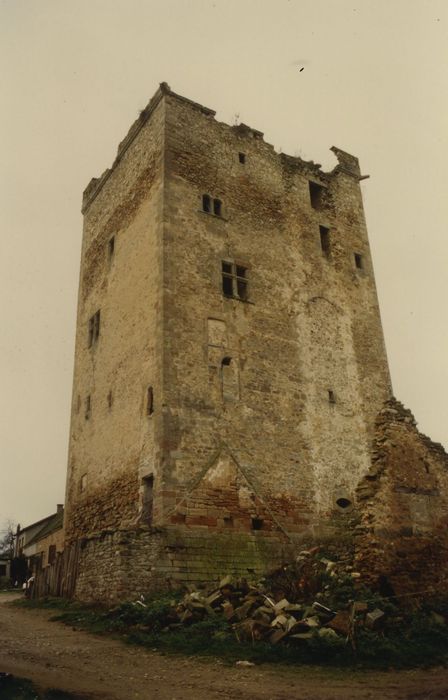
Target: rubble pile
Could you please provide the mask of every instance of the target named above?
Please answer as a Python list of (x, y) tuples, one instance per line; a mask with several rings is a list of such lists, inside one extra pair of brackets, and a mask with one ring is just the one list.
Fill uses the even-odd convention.
[[(362, 600), (356, 600), (356, 585), (361, 577), (348, 562), (336, 562), (319, 555), (319, 548), (302, 551), (294, 564), (282, 567), (258, 583), (251, 583), (246, 580), (234, 580), (229, 575), (220, 581), (219, 586), (210, 591), (197, 590), (191, 587), (180, 602), (172, 609), (171, 622), (165, 628), (165, 632), (220, 616), (227, 621), (239, 641), (263, 641), (276, 644), (284, 640), (300, 644), (312, 639), (323, 638), (329, 642), (355, 645), (355, 627), (361, 626), (377, 630), (385, 619), (385, 612)], [(135, 604), (144, 605), (143, 601)]]

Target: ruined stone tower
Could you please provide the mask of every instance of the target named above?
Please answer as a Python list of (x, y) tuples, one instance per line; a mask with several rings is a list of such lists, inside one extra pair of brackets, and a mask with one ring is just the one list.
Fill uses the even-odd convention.
[(243, 124), (232, 126), (217, 122), (211, 110), (178, 95), (163, 83), (120, 145), (114, 165), (87, 186), (83, 201), (84, 227), (80, 281), (66, 507), (67, 545), (80, 545), (76, 590), (80, 597), (131, 594), (167, 582), (207, 580), (226, 572), (260, 571), (282, 558), (299, 538), (331, 534), (335, 517), (351, 507), (356, 487), (371, 465), (370, 449), (376, 417), (391, 389), (360, 189), (361, 172), (356, 158), (334, 147), (337, 165), (327, 174), (316, 164), (275, 152), (260, 132)]

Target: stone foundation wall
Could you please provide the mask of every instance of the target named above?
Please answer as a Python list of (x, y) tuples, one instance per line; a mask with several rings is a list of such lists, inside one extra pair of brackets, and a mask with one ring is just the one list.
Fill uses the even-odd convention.
[(213, 534), (198, 529), (189, 531), (169, 528), (164, 530), (148, 529), (105, 531), (81, 542), (77, 567), (75, 598), (90, 602), (97, 601), (107, 603), (136, 599), (142, 594), (165, 590), (178, 590), (185, 583), (200, 585), (216, 582), (226, 573), (251, 579), (290, 560), (298, 549), (281, 535), (268, 539), (261, 533), (245, 534), (241, 533)]

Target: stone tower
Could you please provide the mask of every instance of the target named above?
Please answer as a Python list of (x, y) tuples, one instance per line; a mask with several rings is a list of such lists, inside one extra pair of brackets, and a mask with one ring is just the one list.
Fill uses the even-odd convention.
[(361, 175), (357, 158), (333, 147), (338, 163), (328, 174), (317, 164), (276, 152), (259, 131), (243, 124), (231, 126), (216, 121), (213, 111), (174, 93), (163, 83), (120, 145), (113, 166), (88, 184), (83, 201), (84, 225), (78, 311), (66, 506), (67, 545), (80, 545), (76, 594), (86, 598), (101, 594), (103, 585), (109, 596), (130, 595), (167, 581), (208, 580), (227, 571), (259, 571), (282, 558), (298, 539), (331, 534), (335, 516), (351, 507), (357, 483), (369, 470), (375, 419), (391, 389), (360, 189)]

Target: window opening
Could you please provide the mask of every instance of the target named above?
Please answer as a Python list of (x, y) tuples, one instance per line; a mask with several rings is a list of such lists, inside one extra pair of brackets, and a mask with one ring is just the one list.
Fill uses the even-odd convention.
[(112, 236), (109, 241), (108, 244), (108, 255), (109, 261), (111, 261), (114, 255), (115, 249), (115, 236)]
[(223, 519), (224, 525), (224, 527), (229, 528), (233, 527), (234, 523), (233, 522), (233, 517), (229, 516), (225, 516)]
[(49, 546), (48, 555), (48, 564), (50, 565), (54, 563), (56, 558), (56, 544), (55, 546), (54, 544)]
[(313, 208), (318, 210), (323, 208), (323, 201), (324, 187), (314, 182), (309, 181), (309, 188), (311, 205)]
[(154, 396), (153, 387), (149, 386), (147, 390), (147, 399), (146, 412), (148, 416), (153, 414), (154, 410)]
[(364, 267), (363, 261), (363, 257), (362, 255), (358, 253), (354, 253), (355, 264), (357, 269), (363, 269)]
[(113, 404), (113, 395), (112, 391), (109, 391), (107, 398), (108, 408), (111, 409)]
[(224, 401), (229, 401), (234, 402), (239, 400), (239, 372), (238, 363), (229, 356), (225, 356), (221, 361), (222, 396)]
[(88, 420), (90, 419), (91, 415), (91, 395), (89, 395), (86, 397), (85, 406), (85, 419)]
[(251, 520), (252, 529), (255, 530), (261, 530), (263, 527), (263, 521), (262, 519), (257, 517), (252, 517)]
[(333, 390), (328, 390), (328, 400), (330, 404), (334, 404), (336, 403), (336, 399), (335, 394)]
[(330, 254), (330, 229), (323, 226), (319, 226), (320, 234), (320, 238), (322, 253), (328, 258)]
[(100, 309), (89, 319), (88, 332), (88, 346), (91, 347), (97, 342), (99, 338), (100, 328)]
[(234, 297), (243, 300), (247, 300), (248, 295), (248, 291), (247, 268), (233, 264), (235, 263), (222, 262), (222, 287), (224, 296)]
[(149, 475), (142, 479), (143, 492), (142, 497), (142, 519), (149, 524), (152, 520), (153, 508), (153, 493), (154, 479), (153, 475)]
[(209, 195), (205, 194), (202, 197), (202, 208), (204, 212), (209, 213), (210, 213), (211, 209), (211, 199)]
[(242, 164), (244, 164), (246, 160), (246, 157), (244, 153), (240, 152), (239, 155), (239, 162)]
[(221, 216), (222, 214), (222, 204), (221, 200), (217, 199), (214, 199), (213, 202), (213, 210), (215, 215), (217, 216)]

